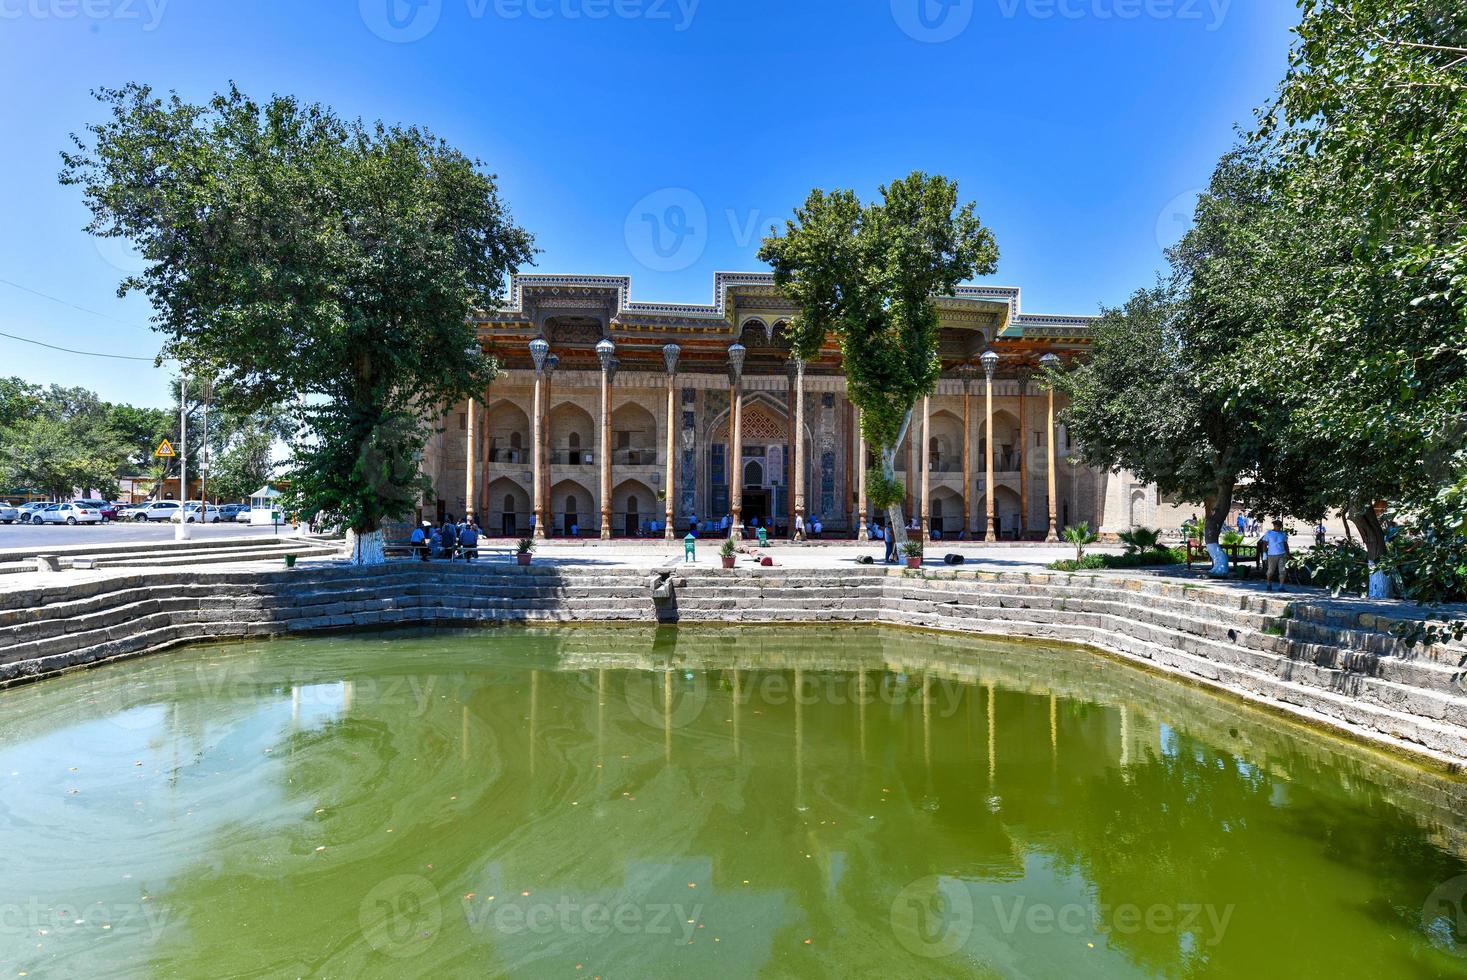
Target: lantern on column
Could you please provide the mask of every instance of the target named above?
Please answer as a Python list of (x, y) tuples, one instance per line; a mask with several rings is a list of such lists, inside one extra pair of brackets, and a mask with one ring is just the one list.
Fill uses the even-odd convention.
[(1052, 351), (1043, 355), (1039, 360), (1040, 366), (1047, 372), (1058, 369), (1061, 363), (1061, 359)]
[(1001, 357), (991, 349), (984, 352), (980, 358), (985, 374), (986, 380), (991, 381)]
[(559, 361), (558, 355), (553, 353), (544, 359), (544, 372), (547, 376), (553, 374), (558, 365)]
[(614, 361), (615, 349), (615, 344), (609, 339), (603, 339), (596, 345), (595, 350), (600, 361), (601, 367), (603, 372), (609, 372)]
[(734, 343), (728, 348), (728, 375), (731, 386), (737, 386), (740, 382), (746, 354), (746, 349), (742, 344)]

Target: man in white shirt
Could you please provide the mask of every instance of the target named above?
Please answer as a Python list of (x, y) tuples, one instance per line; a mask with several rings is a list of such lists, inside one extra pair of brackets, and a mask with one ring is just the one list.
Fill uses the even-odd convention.
[(1261, 543), (1266, 549), (1266, 566), (1265, 579), (1268, 592), (1274, 590), (1273, 581), (1277, 575), (1278, 591), (1284, 591), (1285, 564), (1289, 555), (1289, 539), (1283, 528), (1283, 521), (1275, 519), (1271, 530), (1263, 535)]

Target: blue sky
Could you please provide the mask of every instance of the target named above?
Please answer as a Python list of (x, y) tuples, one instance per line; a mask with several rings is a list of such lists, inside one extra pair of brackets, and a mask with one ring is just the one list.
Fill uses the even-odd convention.
[[(0, 330), (67, 347), (150, 357), (159, 347), (144, 300), (114, 296), (126, 250), (88, 238), (80, 193), (55, 179), (68, 134), (101, 117), (89, 90), (135, 79), (198, 101), (232, 81), (257, 98), (276, 91), (331, 105), (343, 114), (427, 126), (495, 171), (517, 219), (538, 236), (538, 272), (631, 275), (638, 300), (709, 302), (715, 270), (756, 270), (759, 238), (816, 187), (850, 187), (867, 197), (884, 181), (917, 168), (954, 177), (996, 236), (1003, 256), (993, 282), (1022, 287), (1028, 312), (1091, 313), (1149, 282), (1216, 159), (1282, 78), (1295, 10), (1282, 0), (332, 0), (0, 0), (0, 78), (8, 95), (0, 111), (6, 143), (0, 174)], [(109, 399), (165, 405), (166, 372), (143, 363), (74, 356), (0, 337), (0, 374), (92, 387)]]

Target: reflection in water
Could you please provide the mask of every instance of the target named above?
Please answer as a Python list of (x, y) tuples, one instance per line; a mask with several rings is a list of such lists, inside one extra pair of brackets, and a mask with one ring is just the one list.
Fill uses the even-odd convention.
[(189, 650), (0, 693), (0, 884), (0, 971), (78, 975), (548, 975), (620, 976), (865, 975), (898, 976), (1438, 975), (1462, 966), (1458, 918), (1467, 889), (1462, 785), (1077, 650), (866, 629), (740, 629), (501, 630), (336, 637)]

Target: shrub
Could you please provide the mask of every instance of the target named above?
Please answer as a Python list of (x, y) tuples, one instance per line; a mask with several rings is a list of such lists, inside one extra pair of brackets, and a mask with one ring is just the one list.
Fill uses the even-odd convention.
[(1089, 529), (1088, 522), (1084, 522), (1075, 526), (1068, 526), (1064, 529), (1063, 538), (1066, 542), (1075, 547), (1076, 551), (1076, 562), (1084, 559), (1086, 546), (1097, 541), (1099, 537)]
[(902, 550), (904, 555), (909, 558), (918, 558), (922, 557), (924, 551), (923, 544), (920, 540), (914, 538), (908, 540), (903, 546)]
[(1125, 545), (1127, 553), (1141, 553), (1158, 550), (1160, 546), (1161, 530), (1141, 527), (1118, 533), (1119, 540)]
[(526, 537), (518, 540), (515, 551), (519, 554), (531, 554), (535, 549), (536, 545), (533, 539)]
[(1364, 548), (1352, 541), (1315, 546), (1304, 552), (1292, 555), (1288, 563), (1290, 570), (1308, 572), (1310, 584), (1330, 590), (1336, 596), (1343, 594), (1360, 595), (1367, 591), (1369, 572)]
[(730, 538), (724, 540), (719, 552), (720, 556), (725, 558), (732, 557), (736, 554), (736, 547), (732, 539)]
[(1185, 549), (1177, 548), (1160, 548), (1147, 552), (1114, 555), (1108, 554), (1088, 554), (1079, 559), (1063, 559), (1050, 563), (1047, 567), (1052, 570), (1069, 571), (1111, 569), (1123, 569), (1180, 564), (1186, 561)]

